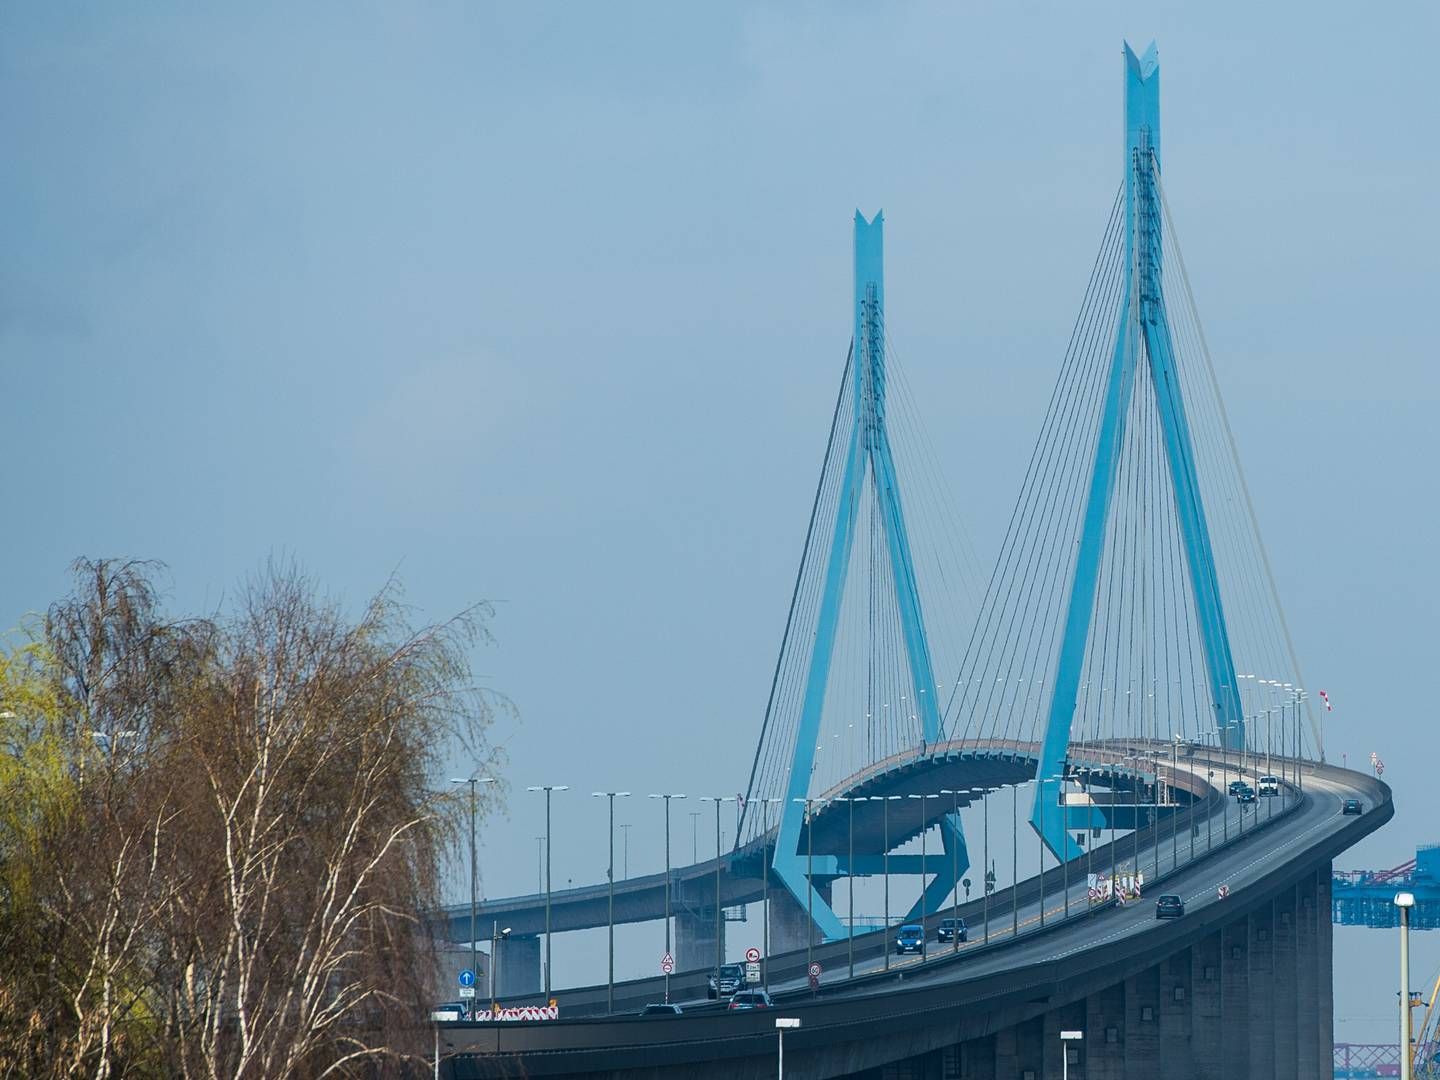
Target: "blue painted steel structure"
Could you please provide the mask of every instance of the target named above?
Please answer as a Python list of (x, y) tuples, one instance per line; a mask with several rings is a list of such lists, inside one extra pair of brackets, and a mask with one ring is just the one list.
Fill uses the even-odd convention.
[(1410, 928), (1416, 930), (1440, 929), (1440, 845), (1427, 845), (1419, 848), (1414, 859), (1398, 867), (1384, 871), (1336, 871), (1332, 880), (1332, 921), (1341, 925), (1389, 928), (1399, 926), (1399, 910), (1394, 903), (1394, 896), (1401, 891), (1411, 892), (1416, 900), (1410, 914)]
[[(829, 680), (840, 611), (854, 540), (856, 516), (868, 482), (872, 484), (883, 527), (910, 675), (924, 738), (932, 744), (939, 738), (940, 722), (931, 657), (886, 421), (886, 386), (883, 260), (883, 211), (868, 221), (857, 210), (854, 226), (854, 313), (849, 375), (855, 421), (848, 432), (837, 514), (829, 548), (815, 635), (811, 646), (800, 719), (772, 864), (774, 871), (802, 908), (812, 911), (816, 923), (827, 938), (839, 938), (850, 932), (815, 887), (815, 879), (832, 879), (843, 874), (869, 872), (878, 861), (873, 855), (852, 865), (834, 856), (809, 857), (803, 849), (804, 814)], [(954, 867), (962, 874), (969, 864), (958, 822), (947, 817), (941, 827), (945, 859), (936, 858), (938, 874), (926, 887), (923, 903), (929, 910), (954, 887)]]
[[(1103, 409), (1047, 720), (1037, 767), (1037, 777), (1057, 776), (1064, 768), (1091, 627), (1117, 469), (1143, 347), (1155, 398), (1204, 655), (1209, 690), (1217, 727), (1226, 745), (1237, 748), (1243, 741), (1243, 714), (1181, 388), (1164, 294), (1160, 205), (1156, 182), (1160, 166), (1159, 63), (1154, 42), (1140, 58), (1125, 44), (1126, 240), (1130, 272), (1120, 301)], [(1042, 794), (1037, 792), (1030, 823), (1056, 857), (1072, 858), (1082, 853), (1058, 814), (1045, 812)]]

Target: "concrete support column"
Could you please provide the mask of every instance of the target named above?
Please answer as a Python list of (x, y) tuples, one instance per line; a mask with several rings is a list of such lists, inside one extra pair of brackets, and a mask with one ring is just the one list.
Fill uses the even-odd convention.
[(1029, 1077), (1033, 1080), (1040, 1080), (1044, 1074), (1045, 1059), (1052, 1051), (1046, 1046), (1044, 1036), (1045, 1016), (1041, 1015), (1021, 1022), (1013, 1027), (1017, 1034), (1015, 1054), (1016, 1069), (1015, 1076), (1021, 1080)]
[[(811, 923), (808, 911), (783, 887), (770, 890), (770, 949), (773, 954), (806, 948), (808, 930)], [(827, 882), (817, 886), (817, 892), (829, 905), (832, 893), (832, 883)], [(814, 940), (817, 945), (823, 940), (821, 932), (816, 927)]]
[[(1120, 982), (1086, 998), (1086, 1080), (1125, 1080), (1126, 1000), (1126, 985)], [(1006, 1075), (997, 1070), (997, 1076)]]
[(992, 1035), (962, 1043), (957, 1047), (959, 1060), (958, 1080), (999, 1080), (996, 1065), (996, 1036)]
[(1298, 995), (1294, 992), (1302, 973), (1297, 969), (1295, 943), (1296, 889), (1288, 889), (1275, 901), (1273, 928), (1273, 959), (1274, 987), (1279, 992), (1275, 1004), (1276, 1026), (1274, 1036), (1274, 1074), (1278, 1080), (1299, 1080), (1297, 1060), (1298, 1034), (1301, 1029)]
[(1249, 1014), (1250, 998), (1248, 982), (1249, 964), (1248, 950), (1249, 934), (1248, 919), (1241, 919), (1223, 928), (1221, 938), (1222, 949), (1220, 970), (1221, 984), (1221, 1014), (1223, 1075), (1227, 1077), (1250, 1077), (1250, 1023)]
[(1124, 1055), (1126, 1080), (1148, 1080), (1162, 1076), (1159, 1029), (1159, 988), (1160, 974), (1158, 968), (1152, 967), (1125, 981), (1125, 1040)]
[(1323, 1057), (1320, 1050), (1322, 1024), (1320, 1019), (1319, 1000), (1322, 994), (1328, 999), (1332, 992), (1331, 985), (1319, 986), (1322, 969), (1319, 953), (1318, 926), (1321, 920), (1328, 923), (1330, 916), (1328, 908), (1322, 911), (1317, 907), (1318, 893), (1315, 878), (1307, 878), (1296, 887), (1297, 899), (1295, 946), (1297, 975), (1295, 983), (1295, 1004), (1297, 1024), (1297, 1072), (1302, 1077), (1320, 1076), (1323, 1067), (1328, 1072), (1333, 1056), (1333, 1046), (1325, 1045)]
[(1003, 1028), (994, 1034), (994, 1073), (998, 1080), (1020, 1079), (1019, 1050), (1019, 1029), (1014, 1025)]
[(1190, 1019), (1196, 1080), (1229, 1080), (1224, 1070), (1223, 1045), (1221, 977), (1222, 933), (1216, 932), (1201, 940), (1191, 951), (1191, 1002)]
[(1317, 976), (1319, 1030), (1317, 1036), (1320, 1067), (1327, 1073), (1332, 1070), (1334, 1037), (1333, 1010), (1333, 931), (1332, 864), (1327, 862), (1317, 870), (1316, 895), (1317, 937), (1319, 968)]
[(1167, 1080), (1188, 1080), (1195, 1075), (1192, 1015), (1193, 1006), (1191, 950), (1187, 949), (1170, 956), (1159, 965), (1158, 1010), (1159, 1037), (1163, 1055), (1162, 1070)]
[(542, 940), (540, 936), (512, 936), (498, 942), (497, 958), (497, 997), (530, 995), (543, 992), (542, 965)]
[(1248, 1009), (1251, 1074), (1268, 1078), (1277, 1077), (1275, 1069), (1275, 1042), (1282, 1028), (1291, 1029), (1293, 1012), (1287, 1005), (1290, 987), (1286, 987), (1287, 1001), (1277, 1001), (1273, 962), (1273, 902), (1254, 912), (1248, 920), (1249, 971), (1248, 976)]
[(719, 933), (723, 955), (724, 935), (723, 915), (712, 906), (698, 906), (692, 909), (685, 909), (674, 912), (674, 932), (676, 965), (678, 971), (689, 971), (699, 969), (713, 969), (716, 957), (716, 935)]

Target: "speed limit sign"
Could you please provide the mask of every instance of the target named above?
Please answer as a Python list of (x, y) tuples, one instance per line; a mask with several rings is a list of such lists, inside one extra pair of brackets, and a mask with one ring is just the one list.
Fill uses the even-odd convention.
[(813, 962), (809, 965), (808, 972), (811, 979), (818, 979), (822, 972), (822, 966), (817, 962)]

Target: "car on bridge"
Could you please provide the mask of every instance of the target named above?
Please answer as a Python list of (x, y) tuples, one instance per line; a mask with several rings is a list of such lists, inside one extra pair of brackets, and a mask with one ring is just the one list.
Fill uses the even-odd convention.
[(762, 989), (749, 989), (737, 992), (728, 1004), (727, 1009), (733, 1011), (743, 1011), (773, 1008), (773, 1002), (768, 993)]
[(905, 924), (899, 928), (895, 941), (895, 950), (898, 955), (910, 952), (923, 955), (925, 950), (925, 932), (922, 926), (918, 924)]
[(681, 1015), (683, 1010), (680, 1005), (671, 1003), (651, 1003), (644, 1006), (638, 1015), (643, 1017), (664, 1016), (676, 1016)]
[(1345, 800), (1342, 806), (1342, 815), (1361, 815), (1363, 811), (1363, 806), (1360, 800), (1351, 798)]
[(1256, 801), (1256, 794), (1255, 789), (1248, 784), (1242, 784), (1235, 796), (1238, 803), (1252, 803)]
[(1172, 894), (1160, 895), (1156, 902), (1156, 919), (1177, 918), (1184, 917), (1185, 907), (1183, 900), (1180, 896)]
[(1229, 782), (1228, 789), (1229, 794), (1233, 796), (1238, 796), (1242, 790), (1248, 786), (1246, 782), (1242, 779), (1237, 779)]
[(744, 967), (739, 964), (725, 964), (720, 967), (718, 975), (711, 973), (708, 978), (707, 994), (710, 999), (717, 1000), (722, 997), (729, 997), (742, 988), (745, 980)]
[(941, 942), (953, 942), (958, 939), (961, 943), (968, 941), (968, 930), (964, 918), (945, 918), (940, 921), (937, 930), (937, 940)]
[(1279, 795), (1280, 791), (1278, 778), (1272, 775), (1264, 775), (1259, 778), (1259, 795), (1262, 797), (1275, 797)]

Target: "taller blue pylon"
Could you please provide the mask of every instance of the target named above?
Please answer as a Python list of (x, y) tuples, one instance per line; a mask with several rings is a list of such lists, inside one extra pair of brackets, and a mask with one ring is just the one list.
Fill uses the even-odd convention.
[[(1174, 363), (1174, 350), (1164, 290), (1160, 204), (1155, 182), (1160, 169), (1159, 64), (1153, 41), (1141, 59), (1125, 44), (1125, 97), (1126, 239), (1129, 271), (1117, 314), (1115, 340), (1050, 706), (1037, 766), (1038, 778), (1058, 776), (1064, 768), (1094, 607), (1116, 473), (1141, 348), (1145, 350), (1158, 413), (1206, 667), (1207, 685), (1217, 727), (1226, 745), (1239, 746), (1243, 739), (1243, 715), (1181, 385)], [(1046, 785), (1040, 785), (1030, 822), (1054, 854), (1070, 857), (1080, 853), (1059, 813), (1043, 810)]]
[[(804, 810), (824, 708), (845, 582), (852, 552), (857, 511), (867, 484), (872, 484), (882, 523), (912, 686), (925, 740), (932, 746), (939, 737), (940, 721), (932, 664), (886, 420), (886, 363), (883, 267), (883, 212), (869, 222), (857, 211), (854, 226), (854, 316), (847, 391), (853, 396), (853, 424), (845, 436), (844, 467), (834, 528), (824, 572), (824, 584), (806, 676), (799, 723), (772, 867), (802, 908), (812, 909), (816, 923), (827, 938), (844, 937), (849, 931), (806, 875), (811, 862), (803, 849)], [(961, 874), (969, 866), (958, 822), (946, 817), (940, 826), (947, 859), (936, 861), (941, 872), (926, 888), (927, 907), (934, 911), (933, 897), (948, 895), (957, 859)], [(851, 866), (832, 856), (813, 858), (815, 879), (872, 871), (873, 855)]]

